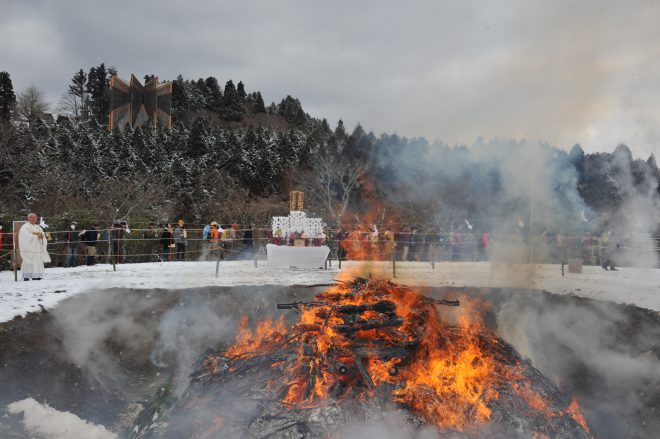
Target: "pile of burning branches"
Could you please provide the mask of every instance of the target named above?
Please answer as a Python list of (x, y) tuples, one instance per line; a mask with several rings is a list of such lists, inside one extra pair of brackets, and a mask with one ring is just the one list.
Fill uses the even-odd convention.
[[(288, 309), (300, 314), (294, 325), (286, 325), (284, 319), (260, 321), (252, 330), (246, 318), (242, 320), (236, 342), (223, 351), (209, 355), (204, 360), (205, 371), (196, 375), (182, 406), (187, 411), (219, 404), (219, 409), (197, 414), (195, 422), (184, 427), (202, 436), (231, 435), (238, 437), (330, 437), (340, 431), (339, 425), (375, 416), (386, 408), (405, 412), (412, 425), (432, 425), (440, 431), (462, 432), (468, 436), (483, 434), (513, 437), (589, 437), (589, 431), (575, 400), (571, 401), (510, 347), (477, 321), (462, 319), (451, 325), (441, 319), (439, 307), (458, 307), (458, 300), (434, 299), (386, 281), (360, 278), (337, 286), (316, 296), (314, 301), (277, 304), (278, 309)], [(209, 388), (221, 389), (210, 393)]]

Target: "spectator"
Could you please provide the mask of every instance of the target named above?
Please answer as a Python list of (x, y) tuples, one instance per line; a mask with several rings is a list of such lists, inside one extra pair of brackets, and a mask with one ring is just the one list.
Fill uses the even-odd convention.
[(176, 250), (176, 260), (181, 261), (185, 260), (185, 253), (187, 238), (187, 233), (184, 220), (180, 219), (176, 225), (174, 229), (173, 237), (175, 242)]
[(385, 249), (384, 258), (386, 260), (391, 260), (393, 255), (394, 250), (396, 245), (395, 240), (395, 235), (391, 227), (387, 226), (385, 233), (384, 231), (385, 244), (384, 249)]
[(489, 258), (490, 239), (490, 235), (488, 231), (486, 231), (481, 235), (480, 244), (480, 256), (481, 260), (488, 260)]
[(236, 230), (239, 226), (236, 224), (232, 224), (225, 229), (219, 228), (220, 240), (220, 255), (221, 259), (225, 259), (226, 254), (231, 258), (235, 240), (236, 238)]
[(368, 250), (368, 254), (372, 259), (379, 260), (381, 257), (380, 250), (379, 245), (380, 247), (380, 234), (376, 224), (372, 224), (372, 230), (369, 234), (367, 238), (370, 245)]
[(409, 252), (411, 260), (416, 261), (420, 261), (422, 256), (422, 250), (424, 246), (424, 238), (423, 234), (419, 233), (419, 229), (413, 226), (410, 238), (410, 248)]
[(86, 246), (86, 265), (91, 266), (95, 265), (95, 260), (97, 253), (96, 249), (97, 243), (99, 239), (99, 232), (100, 226), (97, 222), (92, 225), (92, 229), (88, 230), (83, 230), (79, 235), (83, 244)]
[[(220, 234), (220, 228), (218, 224), (214, 221), (209, 225), (211, 226), (209, 234), (208, 248), (212, 256), (214, 256), (216, 251), (218, 250)], [(222, 254), (219, 255), (222, 257)]]
[(450, 242), (452, 253), (452, 261), (457, 261), (461, 259), (461, 248), (463, 241), (463, 237), (457, 230), (450, 233)]
[(211, 228), (212, 228), (210, 224), (208, 224), (204, 226), (202, 233), (202, 238), (204, 242), (202, 244), (202, 252), (200, 258), (203, 261), (208, 260), (209, 253), (210, 251), (210, 247), (209, 243)]
[(148, 224), (148, 229), (143, 232), (143, 238), (146, 243), (145, 248), (145, 252), (147, 256), (147, 260), (151, 261), (154, 254), (154, 245), (158, 236), (155, 223), (152, 222)]
[(174, 231), (172, 227), (171, 223), (166, 223), (165, 229), (163, 231), (161, 235), (160, 242), (162, 249), (162, 261), (170, 261), (171, 259), (172, 252), (175, 247), (174, 239), (173, 237)]
[(411, 231), (409, 227), (404, 227), (398, 237), (397, 241), (401, 244), (402, 248), (401, 259), (403, 261), (407, 261), (409, 254), (410, 243), (412, 236)]
[(65, 248), (66, 252), (65, 267), (77, 267), (77, 253), (79, 237), (79, 233), (77, 230), (77, 223), (74, 221), (70, 223), (70, 230), (63, 233), (63, 239), (65, 242), (66, 247)]
[(47, 252), (47, 240), (43, 230), (37, 223), (37, 215), (34, 213), (30, 213), (27, 218), (28, 222), (22, 225), (19, 232), (19, 248), (22, 261), (21, 266), (21, 270), (24, 281), (35, 280), (43, 279), (45, 271), (44, 264), (51, 261), (50, 257)]
[(115, 264), (118, 264), (122, 262), (124, 258), (124, 247), (123, 243), (126, 231), (122, 224), (118, 222), (114, 222), (112, 230), (109, 231), (109, 238), (111, 242), (112, 254)]
[(246, 229), (243, 233), (243, 239), (242, 237), (243, 244), (245, 251), (247, 254), (251, 254), (253, 251), (253, 234), (254, 224), (251, 224), (250, 228)]
[(609, 231), (607, 235), (606, 244), (603, 250), (602, 264), (602, 268), (607, 271), (617, 271), (615, 264), (616, 259), (618, 251), (621, 247), (621, 243), (619, 242), (618, 238), (613, 231)]

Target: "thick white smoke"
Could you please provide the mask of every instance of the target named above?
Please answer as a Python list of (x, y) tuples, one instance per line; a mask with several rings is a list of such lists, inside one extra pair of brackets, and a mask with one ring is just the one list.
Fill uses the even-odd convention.
[(42, 439), (70, 439), (75, 438), (98, 439), (119, 439), (119, 436), (109, 431), (105, 427), (90, 423), (69, 412), (62, 412), (55, 409), (46, 404), (41, 404), (32, 398), (28, 398), (13, 403), (6, 406), (10, 414), (23, 414), (22, 422), (25, 429), (32, 437)]

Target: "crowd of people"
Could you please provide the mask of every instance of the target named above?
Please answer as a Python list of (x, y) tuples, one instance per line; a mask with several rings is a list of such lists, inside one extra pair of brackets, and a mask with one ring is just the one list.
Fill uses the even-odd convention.
[[(258, 227), (253, 224), (242, 227), (237, 223), (222, 225), (215, 221), (205, 225), (189, 226), (183, 219), (162, 224), (150, 223), (143, 229), (131, 230), (126, 221), (112, 222), (110, 227), (102, 228), (101, 222), (92, 222), (85, 228), (80, 229), (76, 221), (71, 221), (65, 231), (50, 232), (44, 222), (38, 223), (38, 216), (31, 212), (19, 235), (24, 280), (39, 279), (44, 272), (40, 264), (52, 262), (54, 266), (75, 267), (81, 262), (91, 266), (101, 257), (115, 264), (129, 262), (240, 259), (250, 258), (266, 244), (315, 246), (328, 245), (331, 249), (330, 257), (343, 260), (356, 259), (395, 261), (484, 261), (490, 259), (493, 241), (521, 242), (526, 245), (543, 245), (546, 252), (535, 256), (535, 262), (565, 263), (568, 258), (581, 258), (585, 264), (600, 265), (606, 270), (616, 270), (615, 260), (622, 244), (618, 236), (609, 231), (597, 236), (587, 233), (580, 237), (548, 231), (539, 236), (531, 238), (520, 235), (491, 237), (491, 232), (452, 227), (448, 229), (414, 226), (386, 227), (382, 231), (375, 225), (358, 225), (337, 229), (325, 228), (322, 237), (310, 238), (301, 233), (274, 231), (269, 227)], [(11, 234), (4, 233), (0, 224), (0, 257), (6, 256), (13, 247)]]

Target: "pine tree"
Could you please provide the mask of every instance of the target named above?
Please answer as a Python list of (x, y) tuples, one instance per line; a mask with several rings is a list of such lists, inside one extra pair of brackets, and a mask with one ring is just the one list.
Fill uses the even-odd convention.
[(178, 75), (174, 81), (172, 81), (173, 86), (172, 95), (172, 110), (175, 121), (180, 120), (182, 117), (184, 112), (188, 111), (189, 107), (189, 104), (187, 96), (185, 92), (185, 81), (182, 75)]
[(222, 93), (217, 79), (213, 76), (209, 76), (205, 81), (206, 86), (210, 92), (209, 97), (207, 100), (207, 108), (211, 111), (218, 113), (220, 113), (222, 108)]
[(223, 102), (221, 117), (227, 120), (234, 121), (241, 121), (246, 112), (245, 103), (237, 91), (232, 80), (228, 80), (225, 86), (222, 102)]
[(195, 120), (192, 127), (188, 147), (188, 156), (194, 158), (199, 158), (208, 154), (210, 149), (208, 144), (209, 130), (208, 122), (204, 118), (200, 117)]
[(265, 106), (264, 101), (260, 92), (258, 91), (257, 90), (255, 98), (254, 111), (256, 113), (266, 113), (266, 109)]
[(300, 126), (304, 125), (307, 122), (308, 118), (301, 105), (299, 100), (288, 95), (277, 105), (277, 114), (284, 118), (288, 122), (295, 125)]
[(236, 88), (237, 95), (239, 99), (245, 99), (247, 95), (245, 91), (245, 89), (244, 85), (242, 81), (239, 81), (238, 85), (237, 83), (237, 90)]
[(16, 96), (13, 90), (13, 85), (9, 73), (5, 71), (0, 71), (0, 122), (9, 122), (11, 118), (11, 114), (16, 104)]
[(245, 100), (246, 106), (248, 113), (253, 114), (266, 113), (266, 110), (263, 99), (260, 92), (254, 92), (247, 95)]
[(68, 90), (60, 102), (59, 110), (71, 116), (76, 120), (81, 121), (87, 120), (89, 116), (89, 100), (86, 86), (87, 80), (87, 76), (81, 68), (79, 71), (75, 73), (68, 88)]
[(110, 76), (117, 73), (113, 68), (107, 69), (103, 62), (97, 67), (92, 67), (87, 76), (86, 90), (89, 95), (90, 103), (90, 110), (93, 117), (101, 124), (107, 124), (110, 100), (109, 97), (109, 84)]

